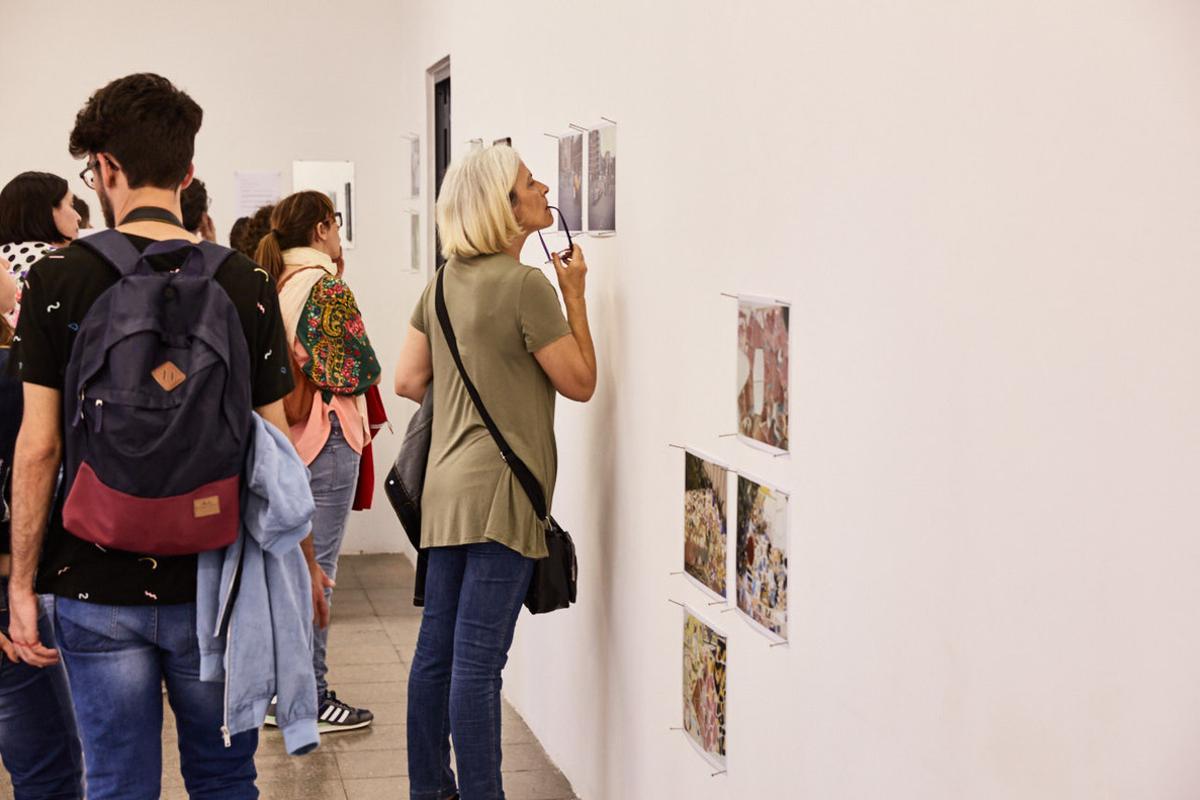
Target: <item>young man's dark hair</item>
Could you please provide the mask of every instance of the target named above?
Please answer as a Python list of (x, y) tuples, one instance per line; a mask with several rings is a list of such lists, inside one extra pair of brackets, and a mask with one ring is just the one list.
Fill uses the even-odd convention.
[(192, 162), (195, 136), (201, 126), (203, 113), (199, 105), (165, 78), (151, 73), (138, 73), (115, 80), (93, 94), (78, 114), (69, 141), (69, 151), (74, 158), (83, 158), (91, 154), (109, 154), (124, 173), (131, 189), (147, 186), (172, 190), (184, 181)]
[(203, 217), (209, 206), (209, 199), (205, 184), (200, 179), (194, 178), (190, 184), (181, 192), (181, 202), (182, 220), (185, 228), (194, 233), (198, 231), (203, 221)]
[(56, 175), (40, 172), (24, 172), (14, 178), (0, 190), (0, 244), (34, 241), (50, 243), (61, 242), (65, 236), (58, 230), (54, 217), (54, 210), (68, 194), (69, 188), (66, 180)]
[(82, 229), (90, 229), (90, 209), (87, 203), (79, 196), (73, 197), (73, 206), (80, 217), (79, 227)]

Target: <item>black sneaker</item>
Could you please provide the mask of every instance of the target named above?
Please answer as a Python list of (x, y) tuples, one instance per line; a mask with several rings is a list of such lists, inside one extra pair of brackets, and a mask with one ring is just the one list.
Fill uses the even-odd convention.
[(369, 710), (356, 708), (338, 700), (334, 692), (330, 691), (321, 704), (318, 715), (318, 733), (322, 734), (326, 733), (359, 729), (364, 728), (372, 724), (374, 715)]

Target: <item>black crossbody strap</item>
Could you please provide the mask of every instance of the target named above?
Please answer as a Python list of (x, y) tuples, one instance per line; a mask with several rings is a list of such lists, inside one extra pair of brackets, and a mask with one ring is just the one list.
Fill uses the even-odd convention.
[(435, 290), (436, 311), (445, 340), (469, 395), (489, 432), (500, 450), (502, 458), (513, 472), (527, 495), (538, 517), (544, 524), (548, 524), (548, 517), (543, 489), (538, 481), (523, 461), (516, 455), (499, 430), (486, 408), (476, 388), (466, 371), (461, 358), (456, 337), (449, 316), (444, 297), (443, 281), (446, 269), (445, 265), (438, 271)]

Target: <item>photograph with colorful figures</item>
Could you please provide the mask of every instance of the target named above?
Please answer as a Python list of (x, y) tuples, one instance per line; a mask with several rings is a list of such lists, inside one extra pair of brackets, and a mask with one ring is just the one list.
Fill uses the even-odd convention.
[(682, 694), (683, 728), (689, 739), (699, 752), (712, 764), (722, 770), (726, 768), (726, 684), (727, 638), (702, 620), (689, 609), (685, 607), (683, 629), (683, 690)]
[(787, 452), (789, 448), (789, 306), (783, 303), (740, 296), (738, 312), (737, 412), (739, 438), (746, 443), (776, 452)]
[(685, 455), (684, 549), (684, 573), (705, 591), (722, 600), (726, 599), (727, 509), (728, 470), (689, 451)]
[(736, 607), (762, 632), (776, 641), (787, 640), (788, 576), (788, 495), (740, 475), (737, 479), (736, 523)]

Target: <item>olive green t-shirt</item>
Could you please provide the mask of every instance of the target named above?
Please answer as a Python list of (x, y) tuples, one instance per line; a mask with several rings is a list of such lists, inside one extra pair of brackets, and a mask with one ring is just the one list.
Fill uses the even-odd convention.
[[(446, 304), (465, 368), (501, 433), (541, 484), (550, 509), (558, 466), (554, 430), (555, 390), (532, 353), (570, 333), (554, 287), (540, 270), (525, 266), (504, 253), (467, 259), (451, 258), (443, 269)], [(545, 534), (526, 494), (504, 460), (471, 401), (441, 331), (435, 308), (436, 279), (428, 284), (411, 317), (411, 325), (429, 337), (432, 355), (434, 406), (432, 439), (422, 499), (422, 548), (496, 541), (530, 558), (546, 557)]]

